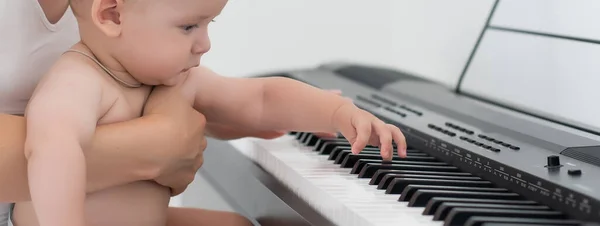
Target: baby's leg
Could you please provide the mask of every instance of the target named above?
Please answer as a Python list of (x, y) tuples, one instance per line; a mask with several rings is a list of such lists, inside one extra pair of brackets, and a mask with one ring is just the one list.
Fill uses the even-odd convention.
[[(85, 204), (85, 208), (86, 226), (165, 226), (167, 219), (167, 210), (170, 197), (169, 189), (153, 182), (141, 181), (121, 186), (111, 188), (90, 194), (86, 197)], [(13, 222), (15, 226), (39, 226), (31, 202), (24, 203), (17, 203), (13, 216)], [(60, 206), (60, 203), (55, 204)]]
[(185, 208), (169, 207), (167, 217), (168, 221), (167, 226), (211, 226), (215, 225), (224, 226), (252, 226), (253, 224), (246, 218), (236, 213), (203, 209), (193, 208)]

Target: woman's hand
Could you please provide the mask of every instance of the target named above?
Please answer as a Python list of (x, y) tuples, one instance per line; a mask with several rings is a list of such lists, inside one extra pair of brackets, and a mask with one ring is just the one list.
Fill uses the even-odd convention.
[(153, 143), (161, 143), (165, 145), (156, 146), (149, 150), (148, 155), (156, 165), (156, 177), (154, 180), (159, 184), (170, 187), (172, 191), (172, 195), (177, 195), (184, 191), (193, 180), (198, 170), (203, 163), (203, 152), (206, 147), (206, 140), (204, 132), (206, 124), (206, 120), (204, 116), (191, 107), (190, 102), (185, 100), (181, 95), (178, 89), (171, 87), (156, 87), (152, 93), (146, 105), (144, 115), (150, 117), (154, 117), (157, 122), (156, 133), (162, 133), (164, 140), (160, 142), (153, 141)]

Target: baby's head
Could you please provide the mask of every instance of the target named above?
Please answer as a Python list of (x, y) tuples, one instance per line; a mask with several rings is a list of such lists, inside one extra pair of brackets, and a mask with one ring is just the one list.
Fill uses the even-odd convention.
[(71, 6), (78, 20), (82, 42), (88, 46), (96, 56), (105, 60), (104, 64), (121, 74), (130, 74), (136, 81), (149, 85), (172, 85), (186, 70), (199, 65), (201, 56), (210, 49), (210, 41), (208, 35), (208, 25), (221, 11), (228, 0), (71, 0)]

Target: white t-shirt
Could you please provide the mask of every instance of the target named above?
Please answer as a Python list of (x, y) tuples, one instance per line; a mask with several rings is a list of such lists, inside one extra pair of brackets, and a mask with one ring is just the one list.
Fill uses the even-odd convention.
[[(27, 103), (36, 85), (40, 78), (58, 58), (62, 53), (79, 40), (78, 26), (70, 8), (58, 23), (52, 24), (48, 21), (37, 0), (0, 0), (0, 39), (0, 113), (15, 114), (23, 114)], [(9, 204), (0, 203), (0, 226), (7, 226)]]
[(40, 78), (58, 58), (62, 53), (79, 40), (78, 28), (72, 12), (68, 10), (60, 21), (54, 24), (49, 23), (37, 0), (0, 0), (0, 7), (0, 43), (0, 113), (22, 114), (32, 92)]

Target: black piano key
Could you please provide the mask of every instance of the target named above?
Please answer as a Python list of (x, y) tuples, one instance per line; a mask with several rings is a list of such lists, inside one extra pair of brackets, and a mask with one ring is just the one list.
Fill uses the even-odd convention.
[(331, 142), (340, 142), (338, 143), (344, 142), (348, 143), (347, 142), (345, 139), (333, 138), (335, 139), (319, 139), (315, 145), (314, 150), (315, 151), (320, 151), (323, 147), (324, 144)]
[(473, 208), (453, 208), (450, 212), (445, 222), (444, 226), (464, 226), (470, 217), (479, 216), (499, 217), (520, 218), (529, 218), (552, 219), (565, 219), (565, 215), (558, 211), (529, 210), (519, 210), (497, 209)]
[(398, 161), (394, 160), (390, 161), (377, 160), (369, 159), (359, 159), (352, 168), (352, 172), (356, 172), (357, 173), (368, 163), (379, 163), (383, 164), (400, 165), (416, 165), (435, 166), (448, 166), (448, 164), (444, 162), (431, 162), (409, 161)]
[(356, 174), (355, 168), (358, 172), (358, 178), (370, 178), (374, 175), (377, 170), (403, 170), (424, 171), (450, 172), (457, 172), (461, 171), (456, 167), (452, 166), (438, 166), (416, 165), (410, 165), (392, 164), (384, 163), (386, 164), (378, 163), (368, 163), (360, 168), (354, 167), (351, 172), (352, 174)]
[(390, 173), (401, 174), (412, 174), (431, 175), (452, 176), (472, 176), (472, 174), (471, 173), (463, 172), (447, 172), (425, 171), (418, 171), (396, 170), (377, 170), (371, 179), (372, 180), (368, 183), (371, 185), (377, 185), (385, 175)]
[(298, 140), (306, 133), (304, 132), (297, 132), (295, 136), (295, 139)]
[(349, 145), (346, 141), (332, 140), (334, 141), (330, 141), (324, 142), (324, 143), (320, 149), (314, 151), (318, 151), (321, 154), (325, 155), (329, 155), (335, 147), (336, 148), (340, 148), (349, 149)]
[(497, 199), (508, 200), (520, 200), (524, 199), (520, 195), (516, 193), (504, 192), (490, 192), (468, 191), (451, 191), (431, 190), (421, 189), (414, 194), (409, 201), (408, 206), (415, 207), (425, 207), (430, 199), (434, 197), (444, 197), (467, 198)]
[[(547, 226), (562, 226), (564, 225), (556, 224), (540, 224), (522, 223), (487, 223), (487, 222), (480, 225), (485, 226), (542, 226), (540, 225)], [(579, 224), (578, 226), (580, 226)]]
[(434, 220), (444, 220), (447, 216), (450, 211), (454, 208), (477, 208), (498, 209), (524, 210), (552, 210), (548, 206), (540, 205), (518, 205), (496, 204), (469, 203), (447, 202), (442, 204), (441, 204), (437, 210), (434, 215)]
[[(351, 153), (351, 148), (348, 146), (337, 146), (332, 149), (328, 150), (326, 149), (324, 150), (328, 152), (329, 157), (328, 160), (333, 160), (337, 159), (340, 154), (347, 153), (345, 152)], [(366, 147), (358, 154), (370, 154), (381, 155), (380, 149), (378, 148)], [(407, 150), (407, 156), (429, 156), (427, 154), (417, 150), (412, 149), (408, 149), (410, 150)], [(393, 151), (392, 155), (398, 157), (398, 155), (397, 151)], [(319, 153), (321, 154), (325, 154), (326, 153), (324, 152)]]
[(297, 137), (298, 142), (302, 143), (304, 139), (307, 139), (305, 138), (311, 134), (309, 133), (303, 133)]
[(497, 224), (511, 225), (512, 226), (519, 225), (552, 226), (578, 226), (582, 225), (582, 221), (567, 219), (551, 219), (529, 218), (522, 218), (500, 217), (479, 216), (475, 216), (469, 218), (465, 224), (465, 226), (487, 226)]
[(492, 199), (488, 199), (468, 198), (446, 197), (433, 197), (427, 204), (423, 212), (423, 215), (433, 215), (437, 209), (440, 205), (446, 202), (450, 202), (473, 203), (483, 203), (496, 204), (519, 205), (540, 205), (536, 202), (531, 200), (512, 200)]
[(317, 136), (311, 133), (307, 133), (307, 135), (303, 137), (300, 141), (301, 144), (306, 145), (311, 138), (312, 140), (312, 138)]
[[(355, 155), (348, 151), (346, 152), (340, 153), (334, 162), (334, 164), (341, 164), (341, 167), (346, 168), (353, 167), (356, 162), (360, 159), (368, 159), (383, 160), (380, 154), (362, 154)], [(419, 156), (411, 156), (410, 154), (403, 158), (396, 155), (392, 156), (392, 160), (401, 161), (409, 161), (430, 162), (441, 162), (433, 157)]]
[(288, 133), (289, 135), (294, 136), (299, 132), (293, 131), (292, 131)]
[[(411, 184), (426, 185), (451, 186), (460, 186), (487, 187), (491, 187), (494, 185), (488, 181), (458, 180), (451, 180), (431, 179), (409, 178), (394, 178), (390, 184), (387, 188), (385, 192), (387, 194), (401, 194), (406, 187)], [(417, 196), (419, 192), (423, 192), (420, 190), (412, 197), (411, 201)], [(453, 192), (451, 191), (437, 191), (440, 192)], [(436, 191), (434, 190), (424, 190), (427, 191)], [(424, 205), (427, 203), (423, 203), (423, 207)]]
[(433, 175), (429, 175), (407, 174), (388, 174), (384, 176), (384, 177), (379, 184), (378, 183), (377, 189), (382, 190), (387, 188), (393, 179), (398, 178), (417, 178), (424, 179), (455, 180), (464, 180), (483, 181), (481, 178), (472, 176), (449, 176)]
[(399, 197), (398, 201), (409, 201), (416, 192), (421, 189), (434, 190), (457, 191), (469, 191), (490, 192), (508, 192), (509, 190), (504, 188), (486, 187), (475, 187), (453, 186), (449, 186), (427, 185), (419, 185), (411, 184), (406, 187), (402, 192), (400, 197)]
[[(330, 154), (330, 160), (333, 160), (339, 158), (339, 155), (353, 154), (352, 153), (350, 149), (334, 149)], [(413, 150), (407, 150), (407, 157), (429, 157), (434, 158), (427, 154), (419, 151)], [(380, 150), (378, 149), (365, 149), (358, 154), (363, 155), (361, 154), (370, 155), (376, 155), (380, 156), (381, 154)], [(394, 151), (392, 156), (395, 157), (399, 157), (397, 151)]]

